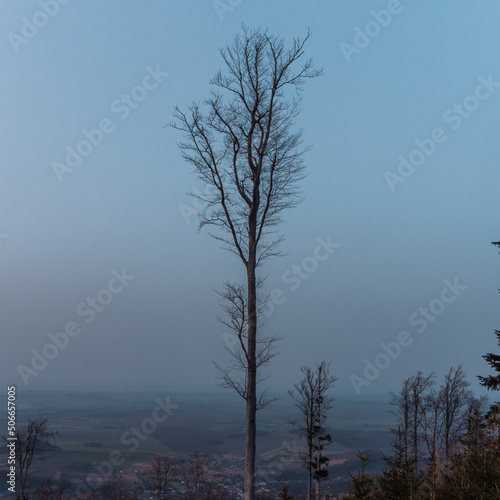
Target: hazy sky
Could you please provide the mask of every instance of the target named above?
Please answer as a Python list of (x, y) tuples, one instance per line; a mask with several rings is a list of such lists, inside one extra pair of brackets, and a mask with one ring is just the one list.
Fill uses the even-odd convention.
[[(243, 278), (242, 264), (205, 233), (197, 233), (196, 208), (186, 192), (204, 188), (181, 158), (177, 131), (163, 126), (172, 120), (173, 106), (185, 107), (210, 95), (209, 80), (222, 65), (218, 49), (231, 41), (243, 23), (286, 37), (303, 36), (309, 26), (313, 33), (306, 50), (325, 74), (305, 85), (302, 115), (296, 120), (312, 150), (305, 156), (308, 177), (302, 182), (305, 202), (286, 214), (284, 257), (268, 261), (261, 273), (269, 275), (265, 285), (283, 299), (268, 318), (266, 330), (284, 336), (270, 370), (272, 389), (284, 390), (300, 379), (299, 366), (327, 359), (338, 378), (337, 393), (355, 394), (354, 379), (361, 394), (376, 394), (399, 388), (402, 379), (420, 369), (441, 375), (453, 364), (462, 363), (472, 378), (490, 371), (480, 355), (497, 348), (492, 330), (500, 328), (500, 257), (490, 242), (499, 240), (500, 178), (499, 162), (500, 66), (498, 57), (500, 5), (494, 1), (474, 2), (459, 0), (424, 1), (280, 0), (162, 1), (26, 1), (2, 3), (0, 54), (3, 74), (0, 98), (1, 125), (0, 241), (2, 354), (0, 380), (20, 388), (79, 387), (160, 387), (170, 390), (217, 388), (212, 359), (225, 362), (225, 329), (215, 319), (220, 310), (214, 287)], [(317, 250), (321, 238), (326, 249)]]

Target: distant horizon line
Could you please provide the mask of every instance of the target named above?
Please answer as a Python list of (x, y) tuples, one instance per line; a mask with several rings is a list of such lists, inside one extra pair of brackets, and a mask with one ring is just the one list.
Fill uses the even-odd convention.
[[(114, 392), (127, 393), (147, 393), (161, 391), (173, 394), (214, 394), (231, 396), (235, 398), (241, 398), (237, 394), (225, 389), (209, 388), (191, 388), (175, 389), (164, 386), (153, 386), (149, 387), (139, 386), (135, 387), (113, 386), (66, 386), (36, 387), (28, 388), (17, 386), (17, 392), (26, 394), (32, 392), (65, 392), (88, 393), (110, 393)], [(350, 397), (361, 400), (365, 398), (384, 397), (389, 397), (389, 393), (370, 393), (359, 396), (352, 392), (338, 392), (332, 391), (331, 395), (334, 399), (337, 397)], [(284, 390), (273, 391), (272, 394), (290, 396), (285, 388)]]

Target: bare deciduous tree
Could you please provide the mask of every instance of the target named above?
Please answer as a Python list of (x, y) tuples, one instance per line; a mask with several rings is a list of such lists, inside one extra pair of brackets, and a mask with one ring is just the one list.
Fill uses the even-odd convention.
[(429, 465), (427, 485), (430, 500), (435, 500), (436, 496), (436, 492), (440, 479), (441, 474), (440, 467), (440, 454), (442, 443), (443, 430), (442, 407), (437, 393), (433, 387), (429, 391), (425, 396), (424, 405), (424, 411), (422, 424), (423, 436), (425, 442)]
[(389, 411), (396, 417), (397, 427), (390, 430), (398, 436), (398, 442), (405, 462), (408, 462), (411, 421), (411, 383), (409, 378), (403, 381), (401, 391), (397, 393), (390, 391), (390, 397), (389, 404), (395, 408)]
[(470, 385), (466, 378), (466, 374), (461, 365), (456, 368), (452, 366), (449, 371), (445, 376), (444, 382), (440, 387), (438, 396), (442, 410), (443, 426), (443, 435), (445, 454), (447, 460), (452, 450), (452, 446), (456, 443), (465, 424), (464, 414), (473, 392), (468, 389)]
[(302, 422), (299, 428), (306, 442), (306, 449), (299, 455), (308, 473), (307, 500), (312, 499), (312, 489), (313, 471), (316, 484), (316, 497), (320, 498), (321, 481), (328, 476), (324, 466), (327, 461), (323, 455), (323, 445), (331, 443), (331, 438), (327, 431), (325, 423), (327, 412), (332, 406), (333, 398), (325, 395), (337, 379), (337, 378), (330, 374), (330, 363), (323, 361), (314, 369), (304, 366), (300, 368), (304, 376), (300, 383), (294, 385), (296, 392), (290, 391), (289, 392), (301, 414)]
[(191, 485), (192, 492), (193, 492), (196, 498), (201, 498), (202, 493), (205, 474), (205, 469), (208, 465), (208, 455), (197, 451), (195, 451), (188, 456), (188, 467), (187, 471), (188, 479)]
[(207, 113), (203, 112), (200, 104), (193, 104), (186, 113), (176, 108), (174, 115), (177, 121), (171, 125), (184, 133), (185, 142), (180, 143), (184, 159), (192, 165), (207, 189), (199, 196), (205, 208), (200, 214), (200, 227), (214, 226), (218, 231), (210, 234), (241, 259), (246, 271), (246, 335), (242, 361), (246, 368), (245, 390), (246, 410), (245, 471), (245, 500), (255, 500), (255, 451), (257, 396), (257, 283), (256, 268), (267, 257), (279, 255), (277, 246), (282, 239), (276, 232), (276, 227), (282, 220), (282, 212), (300, 202), (296, 183), (303, 177), (301, 131), (292, 132), (293, 123), (300, 110), (300, 90), (306, 79), (318, 76), (321, 72), (313, 69), (312, 61), (308, 60), (296, 70), (295, 65), (302, 57), (309, 34), (302, 40), (295, 38), (290, 48), (286, 48), (284, 40), (259, 29), (254, 31), (244, 27), (242, 35), (236, 36), (233, 44), (220, 51), (227, 71), (219, 71), (210, 82), (217, 88), (205, 102)]
[(422, 441), (423, 435), (422, 431), (427, 413), (428, 399), (428, 394), (434, 383), (434, 375), (424, 376), (420, 369), (416, 374), (404, 380), (401, 391), (398, 394), (391, 392), (391, 398), (389, 402), (395, 409), (390, 411), (397, 417), (398, 429), (391, 430), (401, 436), (401, 443), (405, 459), (409, 460), (410, 448), (413, 458), (413, 462), (417, 468), (418, 466), (420, 444)]
[(421, 428), (423, 427), (426, 413), (426, 396), (434, 384), (434, 374), (425, 377), (419, 369), (416, 374), (410, 378), (410, 398), (412, 418), (411, 416), (412, 425), (410, 431), (410, 435), (412, 442), (413, 456), (415, 463), (415, 467), (418, 467), (419, 453), (419, 446), (422, 439), (422, 435)]
[(154, 485), (157, 495), (158, 500), (163, 500), (166, 496), (167, 489), (174, 478), (175, 477), (176, 467), (175, 461), (165, 455), (161, 455), (154, 458), (151, 463), (151, 469), (147, 475)]
[[(18, 467), (18, 480), (19, 482), (18, 497), (23, 500), (26, 496), (26, 491), (30, 483), (29, 476), (30, 469), (33, 464), (39, 460), (43, 459), (45, 452), (59, 434), (49, 430), (47, 417), (39, 417), (29, 421), (27, 424), (19, 426), (16, 432), (15, 451), (15, 456)], [(5, 437), (2, 441), (7, 441)]]

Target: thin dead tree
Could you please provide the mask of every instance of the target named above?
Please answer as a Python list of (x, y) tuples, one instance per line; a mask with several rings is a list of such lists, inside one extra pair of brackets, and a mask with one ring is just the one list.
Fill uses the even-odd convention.
[(316, 366), (316, 377), (317, 383), (316, 387), (315, 408), (315, 419), (313, 429), (315, 435), (314, 440), (315, 462), (313, 465), (314, 469), (314, 477), (316, 485), (316, 499), (321, 500), (321, 483), (328, 478), (328, 467), (329, 460), (324, 454), (324, 448), (333, 442), (326, 423), (328, 410), (332, 408), (334, 399), (326, 394), (338, 378), (330, 374), (330, 363), (323, 361)]
[(431, 500), (434, 500), (436, 496), (436, 491), (441, 480), (440, 457), (443, 438), (443, 428), (444, 422), (442, 416), (443, 409), (438, 394), (432, 387), (424, 399), (424, 411), (422, 424), (423, 436), (425, 442), (429, 465), (428, 478), (428, 492)]
[(301, 415), (301, 423), (299, 429), (306, 443), (305, 449), (299, 453), (299, 457), (307, 471), (308, 478), (307, 489), (307, 500), (312, 499), (313, 477), (316, 483), (316, 497), (320, 499), (321, 489), (321, 482), (329, 475), (325, 466), (328, 461), (323, 454), (324, 445), (331, 443), (331, 437), (327, 430), (326, 423), (327, 411), (332, 408), (333, 398), (326, 394), (338, 378), (330, 374), (330, 363), (323, 361), (316, 365), (315, 369), (306, 366), (300, 367), (303, 377), (299, 384), (294, 384), (295, 391), (288, 391)]
[(444, 383), (440, 386), (440, 390), (438, 395), (442, 410), (443, 426), (443, 435), (445, 454), (447, 461), (450, 457), (453, 447), (458, 441), (465, 424), (464, 415), (469, 401), (472, 395), (472, 391), (468, 389), (470, 385), (466, 378), (466, 373), (460, 364), (458, 367), (451, 367), (449, 371), (445, 376)]
[(167, 490), (169, 486), (174, 479), (177, 467), (176, 463), (169, 457), (165, 455), (160, 455), (153, 459), (150, 465), (151, 469), (148, 473), (148, 476), (155, 488), (158, 500), (162, 500), (167, 497)]
[(401, 391), (397, 393), (390, 391), (390, 397), (389, 404), (395, 408), (388, 412), (392, 413), (396, 418), (397, 427), (391, 428), (391, 432), (397, 435), (399, 446), (403, 455), (405, 462), (408, 462), (409, 454), (410, 433), (411, 425), (411, 381), (410, 378), (403, 380)]
[(185, 160), (193, 166), (198, 176), (205, 185), (204, 194), (194, 195), (201, 200), (205, 208), (200, 214), (200, 228), (213, 225), (217, 231), (210, 234), (241, 259), (246, 271), (246, 334), (242, 360), (246, 368), (245, 390), (246, 410), (245, 471), (245, 500), (255, 500), (256, 413), (258, 402), (256, 393), (258, 360), (257, 355), (257, 267), (268, 257), (279, 255), (277, 245), (283, 240), (276, 232), (284, 210), (296, 206), (300, 200), (297, 184), (303, 176), (303, 155), (306, 150), (301, 146), (301, 131), (293, 131), (294, 121), (300, 110), (300, 92), (306, 80), (322, 73), (314, 68), (310, 59), (296, 68), (298, 61), (303, 57), (305, 44), (309, 37), (309, 32), (304, 39), (295, 39), (288, 49), (283, 39), (260, 29), (252, 30), (243, 26), (243, 33), (235, 37), (233, 44), (220, 51), (226, 68), (225, 74), (220, 70), (210, 82), (216, 89), (204, 103), (206, 112), (195, 102), (186, 113), (175, 108), (173, 127), (183, 132), (185, 140), (179, 144)]
[[(26, 491), (30, 484), (29, 475), (32, 465), (36, 462), (44, 458), (46, 450), (52, 445), (55, 439), (60, 434), (49, 430), (48, 422), (48, 418), (44, 417), (37, 417), (26, 424), (20, 425), (16, 431), (15, 450), (15, 456), (18, 468), (18, 482), (19, 480), (18, 498), (23, 499), (26, 497)], [(4, 437), (3, 440), (9, 442)]]
[(289, 395), (294, 399), (295, 403), (301, 414), (302, 421), (299, 429), (306, 442), (306, 449), (300, 453), (300, 458), (307, 471), (308, 478), (307, 487), (307, 500), (311, 500), (312, 490), (313, 467), (314, 459), (314, 434), (315, 406), (316, 382), (313, 371), (310, 367), (302, 366), (301, 371), (304, 376), (299, 384), (294, 384), (296, 393), (289, 391)]
[(419, 369), (416, 374), (410, 378), (410, 397), (411, 427), (409, 437), (411, 438), (413, 450), (413, 456), (415, 463), (415, 467), (418, 468), (419, 454), (419, 446), (423, 437), (420, 429), (423, 427), (426, 413), (426, 396), (432, 388), (434, 384), (434, 374), (432, 373), (428, 376), (424, 376), (422, 372)]
[(200, 498), (203, 493), (205, 474), (205, 470), (208, 466), (209, 458), (207, 454), (194, 451), (188, 457), (187, 471), (192, 492), (196, 498)]

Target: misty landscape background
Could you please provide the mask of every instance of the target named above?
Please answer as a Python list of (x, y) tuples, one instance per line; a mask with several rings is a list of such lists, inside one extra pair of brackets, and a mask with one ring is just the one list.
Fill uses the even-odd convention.
[[(266, 27), (288, 39), (313, 30), (307, 53), (326, 73), (306, 87), (298, 126), (304, 129), (304, 142), (314, 147), (306, 156), (307, 176), (302, 183), (304, 202), (285, 216), (283, 258), (270, 260), (261, 271), (267, 275), (266, 290), (281, 289), (286, 299), (267, 320), (266, 330), (285, 336), (271, 367), (273, 389), (284, 391), (299, 377), (298, 367), (327, 357), (338, 379), (336, 392), (353, 394), (350, 374), (362, 375), (364, 359), (372, 360), (380, 351), (379, 343), (393, 341), (401, 330), (410, 331), (415, 341), (363, 393), (383, 394), (418, 369), (428, 372), (460, 362), (471, 376), (485, 371), (481, 355), (493, 349), (497, 301), (496, 254), (489, 243), (497, 237), (498, 179), (497, 121), (500, 99), (494, 92), (456, 131), (443, 121), (444, 112), (474, 92), (480, 77), (497, 79), (495, 5), (483, 10), (467, 2), (401, 2), (402, 10), (386, 29), (348, 62), (339, 45), (354, 42), (355, 30), (373, 19), (369, 12), (386, 4), (243, 2), (220, 18), (211, 2), (146, 4), (112, 1), (105, 4), (69, 3), (34, 37), (14, 50), (6, 34), (20, 32), (23, 20), (39, 10), (36, 1), (4, 5), (0, 31), (6, 35), (0, 49), (4, 63), (2, 106), (2, 140), (1, 227), (2, 314), (0, 318), (4, 347), (0, 376), (5, 384), (22, 384), (17, 365), (31, 365), (33, 348), (40, 351), (49, 340), (48, 333), (60, 331), (69, 320), (79, 322), (83, 332), (37, 376), (30, 378), (27, 388), (151, 388), (156, 386), (170, 390), (215, 389), (213, 360), (224, 360), (224, 330), (216, 318), (220, 306), (213, 288), (242, 276), (239, 262), (204, 232), (198, 234), (196, 215), (182, 216), (184, 206), (197, 210), (187, 192), (203, 189), (181, 158), (174, 130), (162, 128), (171, 121), (172, 107), (207, 97), (209, 80), (221, 65), (218, 48), (230, 42), (242, 23)], [(399, 154), (406, 157), (437, 127), (444, 128), (449, 138), (392, 193), (383, 174), (397, 171)], [(123, 269), (136, 278), (88, 326), (76, 312), (77, 306), (106, 286), (113, 270)], [(66, 153), (105, 117), (116, 127), (73, 171), (58, 179), (51, 164), (64, 161)], [(420, 334), (408, 322), (409, 316), (439, 297), (445, 279), (456, 279), (468, 289)], [(124, 120), (110, 106), (143, 80), (148, 66), (169, 74)], [(327, 238), (341, 246), (294, 290), (282, 275), (313, 254), (318, 238)]]
[[(336, 405), (346, 401), (354, 416), (363, 404), (386, 404), (388, 391), (398, 391), (402, 380), (421, 370), (441, 376), (453, 365), (462, 364), (476, 395), (487, 394), (475, 377), (489, 372), (481, 356), (497, 347), (492, 331), (498, 327), (498, 254), (489, 242), (498, 241), (499, 181), (498, 117), (500, 113), (499, 6), (490, 2), (485, 8), (463, 1), (398, 1), (398, 12), (372, 37), (359, 35), (389, 2), (264, 1), (218, 2), (68, 2), (27, 38), (25, 26), (42, 7), (32, 0), (2, 5), (0, 57), (3, 62), (0, 131), (2, 162), (0, 189), (1, 362), (0, 379), (4, 387), (16, 385), (20, 407), (35, 414), (33, 391), (66, 391), (96, 395), (138, 390), (160, 395), (211, 394), (222, 401), (226, 394), (218, 385), (213, 361), (226, 362), (231, 336), (216, 319), (221, 310), (217, 293), (223, 282), (243, 280), (242, 264), (204, 231), (198, 231), (197, 213), (204, 208), (187, 193), (201, 194), (204, 188), (182, 158), (175, 131), (167, 127), (174, 109), (208, 97), (211, 79), (223, 64), (218, 49), (231, 42), (243, 25), (266, 28), (289, 41), (313, 31), (305, 52), (325, 74), (307, 83), (296, 127), (304, 130), (306, 177), (300, 184), (304, 202), (284, 215), (282, 257), (270, 259), (261, 268), (266, 290), (280, 299), (269, 306), (264, 333), (281, 336), (278, 355), (266, 369), (271, 393), (280, 395), (279, 408), (292, 408), (286, 394), (301, 377), (300, 366), (327, 359), (336, 378), (332, 419), (334, 429)], [(103, 129), (100, 140), (74, 167), (61, 171), (69, 155), (95, 129)], [(406, 341), (385, 367), (369, 371), (387, 345), (397, 342), (402, 331)], [(420, 154), (423, 163), (407, 171), (411, 155), (434, 136), (433, 149)], [(66, 328), (67, 343), (53, 351), (45, 347)], [(87, 301), (98, 295), (109, 303), (93, 310)], [(478, 95), (478, 85), (483, 91), (472, 111), (469, 97)], [(144, 89), (137, 100), (128, 97), (138, 85)], [(341, 415), (341, 428), (353, 416)], [(367, 382), (356, 389), (355, 376)]]

